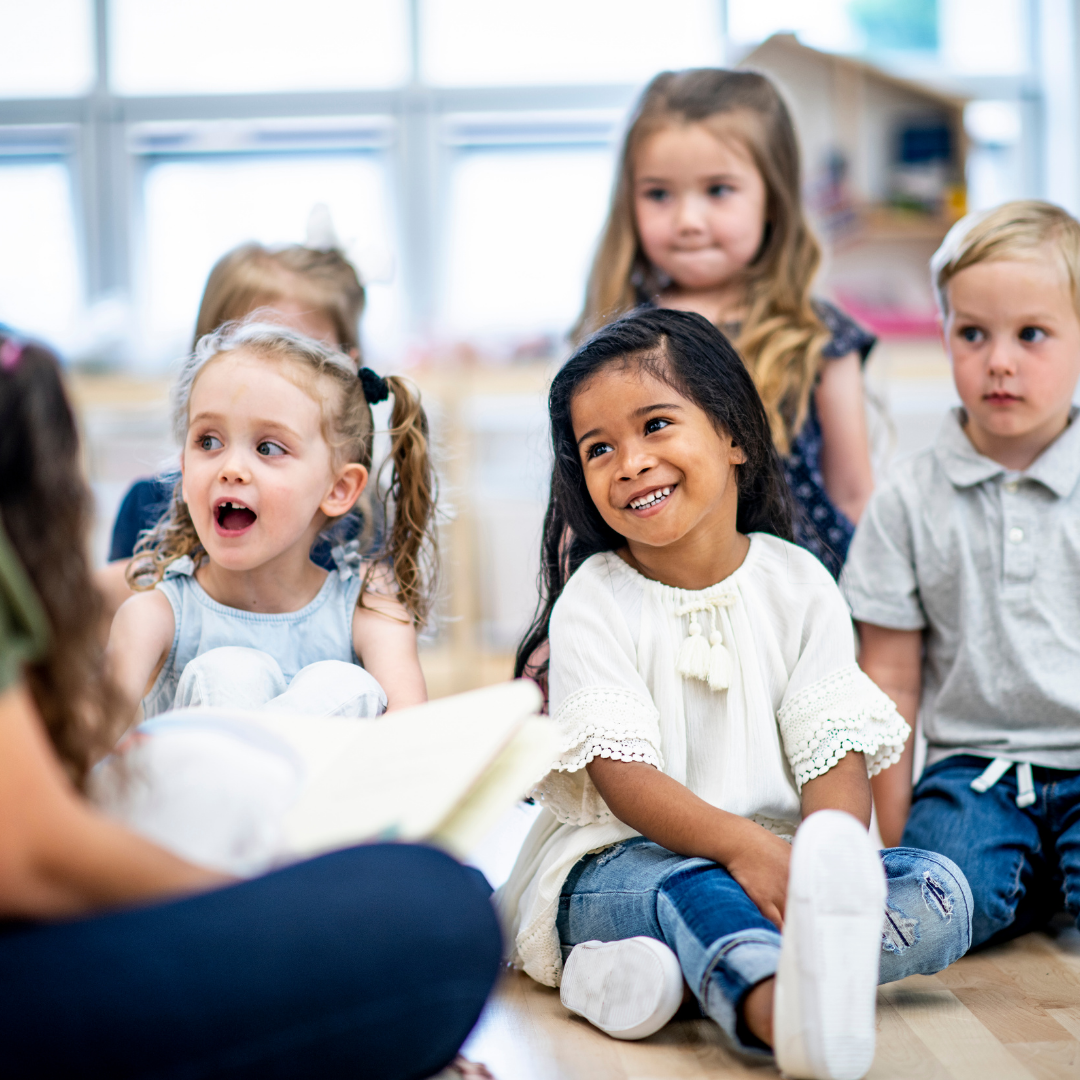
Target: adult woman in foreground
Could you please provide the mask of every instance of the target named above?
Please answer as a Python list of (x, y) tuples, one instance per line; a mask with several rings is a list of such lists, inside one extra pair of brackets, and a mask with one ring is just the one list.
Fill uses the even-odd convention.
[(474, 876), (435, 850), (401, 845), (374, 845), (345, 850), (239, 884), (184, 862), (98, 815), (77, 792), (87, 770), (113, 739), (113, 692), (101, 677), (95, 630), (98, 606), (84, 552), (90, 498), (79, 476), (75, 428), (53, 355), (0, 331), (0, 1076), (74, 1075), (119, 1078), (148, 1076), (420, 1078), (448, 1064), (478, 1016), (499, 966), (500, 944), (493, 912)]

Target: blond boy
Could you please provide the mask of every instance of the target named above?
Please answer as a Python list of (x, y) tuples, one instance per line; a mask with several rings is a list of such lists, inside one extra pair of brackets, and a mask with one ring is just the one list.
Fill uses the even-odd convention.
[(963, 220), (952, 229), (931, 263), (945, 341), (962, 407), (950, 413), (933, 447), (897, 464), (889, 480), (873, 497), (859, 525), (841, 583), (861, 633), (861, 667), (893, 698), (912, 727), (919, 712), (928, 744), (926, 768), (913, 792), (910, 740), (905, 763), (876, 776), (874, 791), (883, 842), (938, 851), (961, 865), (974, 895), (973, 945), (1006, 939), (1040, 924), (1061, 907), (1080, 917), (1080, 426), (1072, 401), (1080, 371), (1080, 223), (1055, 205), (1021, 200)]

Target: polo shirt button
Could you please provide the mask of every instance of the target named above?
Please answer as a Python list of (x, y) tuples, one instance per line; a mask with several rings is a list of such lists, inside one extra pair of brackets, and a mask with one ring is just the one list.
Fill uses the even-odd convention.
[(1003, 485), (1006, 492), (1014, 494), (1019, 490), (1019, 483), (1016, 481), (1009, 481)]
[(1008, 537), (1009, 541), (1014, 544), (1018, 544), (1022, 542), (1024, 538), (1024, 532), (1022, 528), (1018, 527), (1013, 527), (1009, 530)]

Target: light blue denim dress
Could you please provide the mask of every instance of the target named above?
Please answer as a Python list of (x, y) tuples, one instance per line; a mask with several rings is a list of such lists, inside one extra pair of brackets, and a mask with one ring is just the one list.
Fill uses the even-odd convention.
[(212, 599), (195, 580), (193, 559), (186, 556), (171, 563), (157, 587), (172, 605), (176, 627), (172, 646), (162, 670), (142, 704), (145, 719), (172, 709), (179, 681), (185, 667), (196, 657), (220, 647), (242, 647), (267, 653), (276, 660), (288, 683), (304, 668), (319, 661), (336, 660), (359, 665), (352, 643), (352, 621), (363, 583), (362, 573), (346, 558), (337, 558), (338, 569), (330, 572), (315, 599), (295, 612), (270, 614), (245, 611), (225, 606)]

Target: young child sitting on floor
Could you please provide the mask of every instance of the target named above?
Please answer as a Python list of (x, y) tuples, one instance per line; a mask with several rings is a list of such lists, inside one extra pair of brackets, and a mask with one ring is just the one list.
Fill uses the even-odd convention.
[[(925, 850), (874, 851), (868, 836), (871, 798), (867, 776), (898, 758), (909, 731), (892, 703), (856, 666), (852, 623), (835, 582), (817, 558), (793, 544), (790, 496), (762, 402), (739, 355), (716, 327), (700, 314), (652, 308), (610, 323), (584, 343), (556, 376), (550, 394), (554, 466), (542, 554), (544, 589), (541, 611), (519, 651), (519, 665), (550, 638), (550, 701), (563, 752), (534, 793), (543, 808), (499, 897), (515, 964), (542, 983), (562, 986), (563, 1003), (617, 1038), (640, 1038), (659, 1030), (680, 1005), (684, 978), (703, 1009), (741, 1049), (763, 1056), (771, 1046), (787, 1076), (853, 1078), (864, 1075), (873, 1057), (876, 983), (944, 968), (968, 948), (969, 901), (963, 876), (951, 862)], [(896, 928), (920, 928), (916, 942), (900, 937)]]
[(875, 493), (855, 537), (841, 584), (859, 626), (862, 669), (892, 697), (912, 726), (919, 712), (928, 743), (927, 766), (912, 793), (912, 741), (901, 764), (873, 780), (883, 841), (934, 849), (954, 859), (966, 873), (974, 896), (973, 945), (1004, 940), (1041, 924), (1062, 907), (1080, 917), (1080, 425), (1072, 402), (1080, 371), (1080, 224), (1058, 206), (1022, 200), (967, 217), (953, 227), (930, 264), (961, 407), (948, 416), (934, 446), (895, 466), (890, 480)]
[[(355, 268), (336, 247), (288, 246), (272, 249), (251, 241), (234, 248), (221, 257), (210, 272), (199, 307), (192, 346), (225, 323), (247, 318), (258, 312), (260, 318), (283, 325), (341, 350), (361, 366), (359, 322), (365, 306), (365, 291)], [(135, 481), (124, 497), (113, 528), (108, 564), (94, 574), (104, 598), (108, 620), (131, 594), (126, 572), (140, 536), (153, 528), (170, 507), (178, 475), (171, 470), (165, 474)], [(333, 544), (365, 539), (365, 529), (375, 525), (363, 498), (351, 513), (337, 523), (333, 540), (321, 537), (311, 552), (313, 562), (327, 570), (335, 569), (330, 552)]]
[[(234, 323), (202, 338), (181, 372), (175, 391), (174, 424), (182, 447), (182, 479), (168, 516), (139, 544), (128, 578), (141, 592), (124, 603), (114, 619), (106, 657), (133, 714), (141, 698), (145, 717), (189, 704), (365, 716), (427, 700), (417, 652), (416, 629), (427, 616), (436, 543), (434, 532), (435, 485), (424, 412), (407, 383), (396, 377), (382, 378), (331, 347), (275, 324)], [(370, 403), (394, 397), (391, 421), (392, 513), (387, 516), (385, 551), (365, 565), (338, 552), (339, 566), (328, 573), (309, 558), (313, 543), (326, 526), (349, 511), (368, 483), (373, 433)]]

